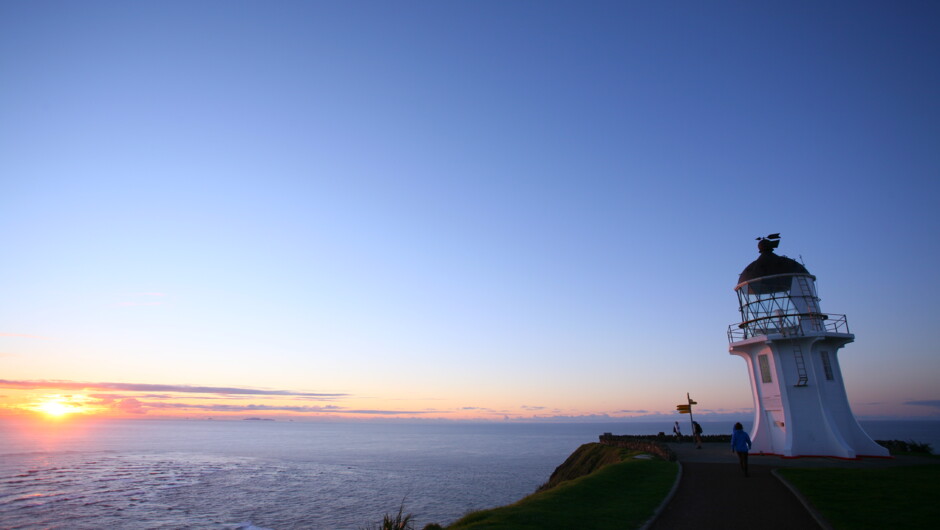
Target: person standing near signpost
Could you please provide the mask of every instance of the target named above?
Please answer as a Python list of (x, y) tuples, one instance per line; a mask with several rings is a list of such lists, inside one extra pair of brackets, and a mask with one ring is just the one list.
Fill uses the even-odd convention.
[(702, 449), (702, 428), (696, 421), (692, 421), (693, 434), (697, 449)]
[(677, 420), (674, 424), (673, 431), (677, 442), (681, 442), (681, 429)]

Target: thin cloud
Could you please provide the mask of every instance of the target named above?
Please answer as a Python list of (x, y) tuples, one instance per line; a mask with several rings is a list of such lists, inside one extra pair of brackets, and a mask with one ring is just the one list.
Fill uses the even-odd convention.
[(340, 407), (331, 405), (323, 406), (287, 406), (255, 404), (237, 405), (215, 404), (169, 403), (146, 403), (142, 404), (147, 408), (158, 409), (190, 409), (217, 412), (272, 411), (305, 412), (334, 412), (344, 410)]
[(112, 409), (122, 413), (137, 414), (146, 414), (147, 411), (143, 403), (134, 398), (127, 398), (120, 400), (118, 400), (111, 404)]
[[(115, 401), (113, 400), (130, 399), (172, 399), (175, 397), (171, 394), (147, 394), (141, 395), (111, 394), (89, 394), (89, 397), (97, 399)], [(215, 398), (200, 398), (203, 399), (217, 399)]]
[(248, 395), (257, 396), (291, 396), (322, 400), (326, 400), (349, 396), (345, 393), (314, 393), (285, 390), (271, 390), (231, 387), (216, 387), (181, 385), (123, 383), (101, 382), (79, 382), (55, 380), (51, 381), (28, 381), (0, 380), (0, 388), (12, 388), (26, 390), (48, 389), (86, 391), (119, 391), (142, 392), (166, 392), (192, 394)]
[[(275, 412), (352, 414), (367, 415), (380, 415), (384, 416), (406, 414), (411, 415), (431, 413), (433, 411), (387, 410), (361, 409), (348, 409), (334, 405), (316, 406), (299, 406), (252, 404), (243, 405), (172, 403), (148, 403), (140, 402), (131, 398), (133, 407), (143, 413), (150, 409), (159, 410), (197, 410), (207, 412), (232, 413), (239, 412)], [(118, 406), (112, 405), (112, 408), (119, 409), (125, 405), (126, 399), (119, 402), (115, 402)]]
[[(476, 411), (497, 414), (503, 414), (511, 412), (503, 409), (496, 409), (488, 407), (482, 407), (467, 406), (458, 408), (455, 410), (462, 411)], [(451, 410), (446, 412), (452, 412)]]
[[(176, 394), (132, 394), (99, 393), (97, 394), (89, 394), (89, 397), (100, 399), (111, 399), (111, 400), (128, 398), (168, 400), (177, 399), (181, 397)], [(246, 397), (239, 395), (199, 395), (200, 401), (225, 401), (242, 400)], [(321, 399), (315, 399), (299, 397), (287, 397), (283, 399), (298, 401), (318, 401)]]
[(512, 421), (527, 422), (569, 422), (573, 423), (580, 422), (606, 422), (622, 420), (624, 418), (613, 417), (607, 414), (588, 414), (586, 415), (560, 415), (542, 416), (522, 417), (516, 418)]
[(919, 401), (908, 401), (903, 404), (908, 405), (925, 406), (935, 408), (940, 408), (940, 400), (921, 400)]
[(410, 414), (421, 414), (438, 413), (443, 411), (407, 411), (385, 410), (373, 410), (351, 409), (349, 410), (342, 410), (337, 412), (357, 414), (376, 415), (387, 415)]
[(533, 406), (523, 405), (520, 407), (524, 410), (531, 411), (535, 411), (544, 410), (547, 408), (544, 406)]

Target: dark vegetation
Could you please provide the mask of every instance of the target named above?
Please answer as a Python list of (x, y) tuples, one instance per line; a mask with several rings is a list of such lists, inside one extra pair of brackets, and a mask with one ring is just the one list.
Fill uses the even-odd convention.
[(934, 453), (930, 443), (919, 443), (914, 441), (888, 440), (876, 440), (876, 443), (888, 449), (892, 455), (913, 454), (929, 455)]
[(620, 435), (614, 435), (610, 433), (605, 433), (599, 437), (600, 444), (616, 447), (625, 448), (637, 451), (649, 453), (667, 461), (675, 461), (677, 458), (675, 453), (664, 441), (648, 436)]
[[(896, 455), (911, 454), (928, 455), (933, 454), (933, 449), (930, 443), (919, 443), (915, 441), (889, 440), (875, 440), (878, 444), (888, 449), (890, 453)], [(646, 440), (664, 443), (671, 443), (677, 441), (675, 436), (661, 432), (656, 435), (617, 435), (611, 436), (606, 434), (601, 437), (602, 443), (606, 437), (619, 441), (631, 441), (640, 442)], [(727, 434), (720, 434), (716, 435), (701, 435), (702, 443), (730, 443), (731, 436)], [(678, 441), (682, 443), (694, 443), (693, 436), (680, 436)]]
[[(627, 440), (645, 440), (656, 441), (662, 443), (672, 443), (677, 441), (676, 436), (672, 434), (666, 434), (662, 432), (655, 435), (613, 435), (613, 438)], [(731, 434), (725, 434), (707, 435), (703, 434), (701, 437), (703, 442), (725, 442), (730, 443), (731, 438)], [(682, 443), (694, 443), (694, 438), (690, 435), (682, 435), (678, 441)], [(605, 433), (605, 437), (610, 433)]]
[[(404, 508), (405, 500), (403, 499), (396, 515), (391, 515), (386, 513), (381, 524), (374, 524), (363, 530), (414, 530), (413, 518), (413, 514), (404, 514)], [(430, 530), (433, 530), (432, 524), (424, 528), (432, 527)]]

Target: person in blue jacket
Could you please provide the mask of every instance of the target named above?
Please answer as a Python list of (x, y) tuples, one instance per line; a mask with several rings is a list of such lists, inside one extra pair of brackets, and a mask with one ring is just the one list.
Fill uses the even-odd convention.
[(734, 425), (731, 440), (731, 445), (732, 451), (736, 453), (738, 457), (740, 466), (746, 478), (748, 475), (748, 452), (751, 447), (751, 440), (749, 436), (744, 430), (742, 424), (739, 422)]

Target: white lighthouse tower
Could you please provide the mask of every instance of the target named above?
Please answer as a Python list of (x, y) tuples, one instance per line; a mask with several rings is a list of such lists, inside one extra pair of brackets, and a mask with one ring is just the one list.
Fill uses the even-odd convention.
[(874, 442), (860, 427), (849, 406), (838, 358), (838, 350), (855, 339), (850, 332), (845, 315), (823, 314), (819, 306), (814, 277), (800, 262), (773, 253), (779, 242), (779, 233), (759, 239), (760, 257), (744, 269), (735, 288), (740, 306), (741, 322), (729, 327), (729, 353), (744, 358), (747, 363), (755, 407), (755, 414), (752, 431), (752, 451), (792, 457), (803, 456), (829, 456), (852, 459), (861, 456), (888, 456), (888, 450)]

